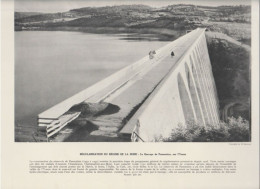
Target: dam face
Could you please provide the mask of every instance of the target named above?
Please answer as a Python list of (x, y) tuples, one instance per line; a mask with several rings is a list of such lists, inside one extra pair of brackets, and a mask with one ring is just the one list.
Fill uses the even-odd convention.
[(205, 29), (196, 29), (161, 48), (155, 51), (152, 57), (148, 55), (139, 61), (119, 71), (105, 79), (53, 107), (38, 115), (38, 126), (46, 127), (47, 135), (50, 141), (125, 141), (121, 138), (125, 138), (134, 142), (144, 142), (155, 141), (156, 138), (161, 137), (166, 138), (170, 136), (172, 130), (182, 124), (184, 128), (186, 122), (193, 121), (203, 125), (219, 123), (219, 108), (217, 94), (206, 43), (205, 33)]

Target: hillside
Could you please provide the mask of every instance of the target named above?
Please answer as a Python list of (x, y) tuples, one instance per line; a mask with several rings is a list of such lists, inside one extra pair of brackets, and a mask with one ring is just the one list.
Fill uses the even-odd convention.
[(251, 51), (250, 47), (240, 44), (233, 40), (222, 35), (212, 34), (207, 32), (206, 35), (207, 37), (208, 49), (212, 67), (212, 70), (217, 89), (220, 107), (221, 118), (227, 122), (227, 118), (232, 116), (237, 118), (240, 116), (245, 119), (250, 121), (250, 68), (250, 55)]
[[(182, 35), (188, 30), (194, 29), (198, 27), (206, 27), (213, 31), (222, 32), (242, 42), (250, 44), (251, 26), (251, 6), (228, 6), (212, 7), (178, 4), (180, 5), (170, 5), (166, 7), (159, 8), (155, 8), (143, 5), (128, 5), (99, 7), (88, 7), (77, 9), (73, 9), (67, 12), (48, 14), (32, 14), (15, 12), (15, 27), (24, 30), (76, 30), (89, 30), (94, 32), (94, 28), (98, 30), (100, 28), (112, 28), (116, 32), (120, 28), (127, 32), (128, 31), (141, 32), (146, 33), (150, 31), (153, 33), (160, 33), (160, 31), (156, 31), (153, 29), (166, 29), (174, 31), (177, 31), (178, 35)], [(180, 36), (171, 36), (175, 38)]]
[(31, 17), (32, 16), (44, 14), (45, 13), (33, 12), (15, 12), (15, 19), (17, 20), (22, 18)]

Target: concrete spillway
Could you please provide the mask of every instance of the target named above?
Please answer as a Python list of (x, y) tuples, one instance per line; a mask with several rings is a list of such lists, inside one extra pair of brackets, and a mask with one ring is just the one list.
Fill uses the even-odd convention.
[[(130, 138), (134, 141), (153, 141), (155, 137), (160, 136), (168, 137), (172, 129), (180, 123), (184, 123), (189, 120), (198, 121), (205, 125), (207, 123), (215, 124), (219, 122), (218, 106), (215, 86), (207, 50), (204, 29), (197, 29), (172, 42), (160, 49), (156, 50), (156, 53), (152, 59), (147, 56), (135, 63), (119, 71), (107, 78), (81, 92), (38, 115), (38, 126), (47, 126), (47, 135), (53, 141), (122, 141), (120, 137), (125, 136)], [(172, 50), (176, 56), (171, 56)]]

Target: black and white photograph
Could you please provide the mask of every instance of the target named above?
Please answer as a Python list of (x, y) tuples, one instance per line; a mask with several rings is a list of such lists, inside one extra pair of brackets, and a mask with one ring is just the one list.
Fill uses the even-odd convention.
[(78, 0), (15, 0), (14, 5), (14, 107), (15, 111), (14, 126), (14, 142), (176, 142), (203, 142), (207, 143), (224, 142), (241, 142), (250, 143), (252, 134), (251, 121), (251, 18), (251, 1), (245, 0), (149, 0), (140, 1)]

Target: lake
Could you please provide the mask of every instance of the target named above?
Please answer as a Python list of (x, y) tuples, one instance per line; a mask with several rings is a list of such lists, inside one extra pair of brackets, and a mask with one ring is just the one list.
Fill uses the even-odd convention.
[(37, 121), (37, 115), (54, 105), (94, 84), (100, 80), (112, 74), (122, 68), (137, 61), (147, 55), (150, 50), (155, 50), (165, 45), (170, 42), (160, 41), (155, 36), (145, 35), (122, 34), (117, 35), (93, 34), (78, 32), (44, 31), (24, 31), (20, 32), (15, 32), (15, 122), (21, 125), (36, 125)]

